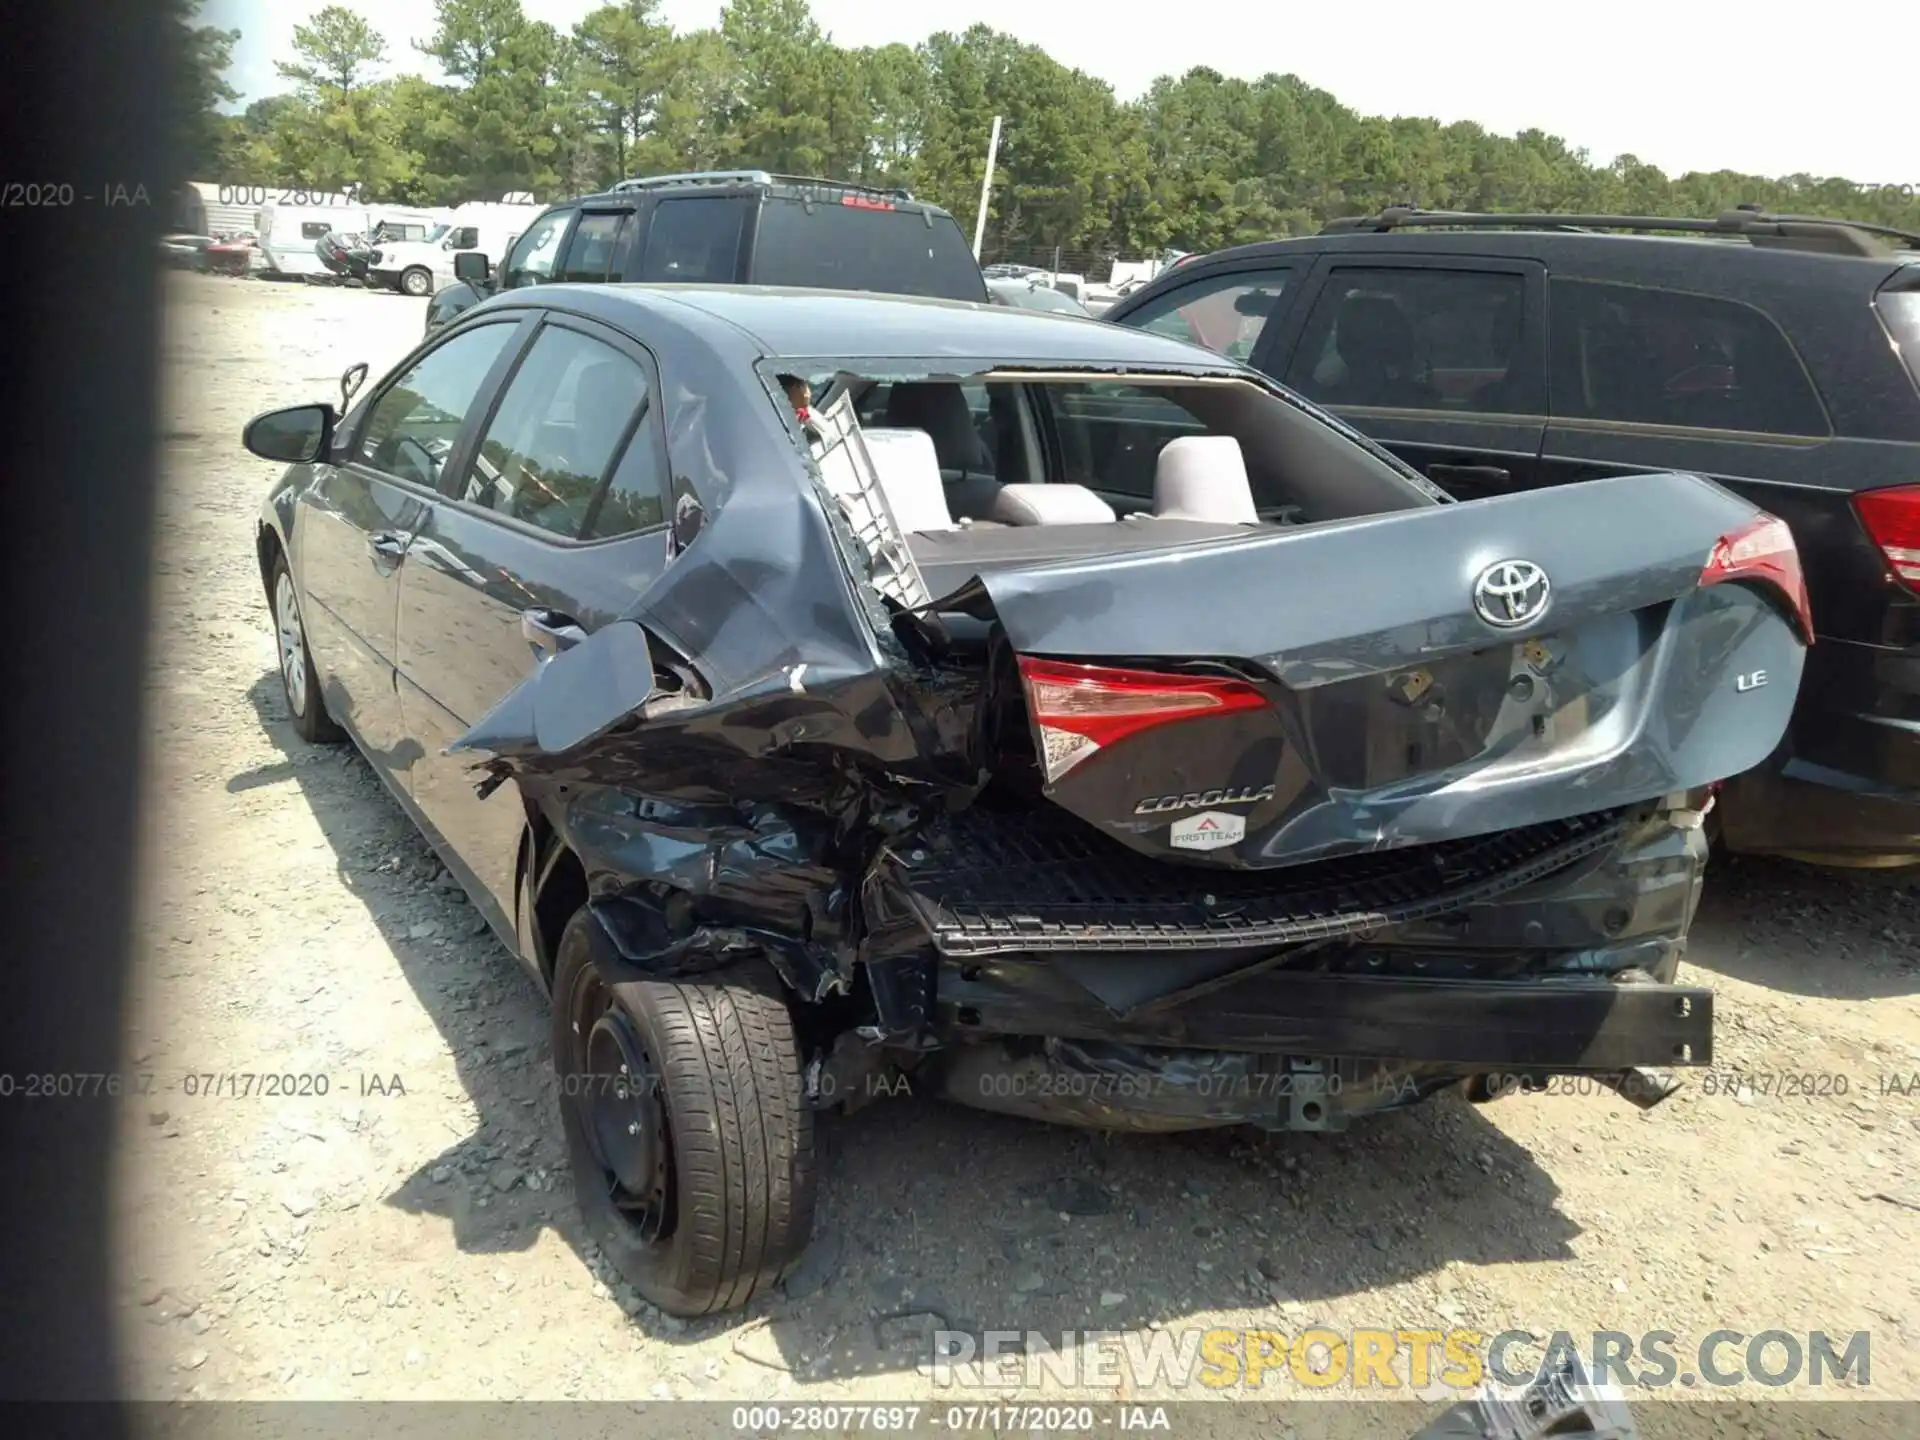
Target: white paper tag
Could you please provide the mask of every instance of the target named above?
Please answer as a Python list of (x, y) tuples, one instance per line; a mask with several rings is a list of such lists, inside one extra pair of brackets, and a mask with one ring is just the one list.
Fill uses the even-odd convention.
[(1226, 812), (1208, 811), (1174, 823), (1171, 827), (1170, 844), (1177, 848), (1208, 850), (1233, 845), (1246, 837), (1246, 821), (1244, 817)]

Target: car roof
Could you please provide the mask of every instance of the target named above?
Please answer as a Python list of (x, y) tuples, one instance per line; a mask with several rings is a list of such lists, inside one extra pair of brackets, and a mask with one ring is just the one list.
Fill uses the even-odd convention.
[(672, 331), (699, 336), (712, 346), (737, 346), (747, 364), (763, 355), (880, 360), (955, 357), (1022, 365), (1060, 364), (1198, 370), (1216, 374), (1240, 372), (1244, 368), (1208, 350), (1147, 331), (1116, 326), (1085, 317), (984, 303), (870, 293), (739, 285), (595, 284), (547, 284), (504, 294), (467, 313), (503, 308), (499, 302), (567, 309), (625, 329), (645, 318), (640, 333), (663, 345)]
[(1165, 274), (1189, 275), (1225, 263), (1295, 255), (1447, 255), (1525, 258), (1575, 266), (1590, 265), (1610, 270), (1641, 264), (1669, 276), (1708, 263), (1717, 273), (1770, 278), (1790, 274), (1804, 279), (1811, 273), (1845, 279), (1849, 267), (1866, 283), (1868, 277), (1885, 275), (1905, 262), (1905, 256), (1861, 257), (1755, 245), (1746, 240), (1681, 236), (1489, 228), (1467, 231), (1415, 230), (1332, 233), (1261, 241), (1197, 256)]
[(756, 193), (803, 200), (825, 194), (841, 193), (887, 200), (886, 208), (950, 218), (952, 214), (942, 206), (906, 192), (876, 188), (848, 181), (781, 176), (751, 178), (745, 173), (717, 173), (710, 176), (660, 177), (653, 183), (604, 190), (553, 202), (547, 210), (562, 210), (580, 206), (635, 202), (643, 198), (692, 193), (721, 196)]

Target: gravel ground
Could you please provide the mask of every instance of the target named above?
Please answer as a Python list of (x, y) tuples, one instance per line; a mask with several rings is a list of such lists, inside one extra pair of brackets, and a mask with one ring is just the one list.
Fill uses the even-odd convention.
[[(1682, 1355), (1710, 1330), (1872, 1331), (1871, 1395), (1920, 1399), (1920, 1093), (1920, 932), (1920, 884), (1897, 874), (1834, 873), (1759, 861), (1716, 862), (1685, 978), (1718, 989), (1718, 1064), (1757, 1072), (1755, 1093), (1709, 1095), (1699, 1083), (1648, 1115), (1615, 1098), (1557, 1094), (1473, 1107), (1451, 1098), (1335, 1136), (1101, 1138), (899, 1097), (825, 1125), (820, 1237), (793, 1293), (744, 1315), (687, 1325), (647, 1309), (604, 1270), (576, 1223), (546, 1058), (544, 1005), (357, 754), (303, 745), (285, 718), (250, 527), (273, 470), (239, 448), (242, 422), (263, 408), (336, 395), (339, 372), (361, 359), (378, 375), (418, 337), (422, 305), (391, 295), (177, 276), (163, 355), (170, 385), (149, 702), (144, 918), (128, 1065), (151, 1089), (127, 1105), (118, 1244), (133, 1391), (145, 1398), (946, 1398), (914, 1364), (938, 1315), (968, 1328), (1152, 1330), (1205, 1326), (1449, 1327), (1677, 1332)], [(239, 1073), (326, 1077), (324, 1094), (214, 1094), (190, 1077)], [(1786, 1094), (1773, 1073), (1816, 1077), (1816, 1095)]]

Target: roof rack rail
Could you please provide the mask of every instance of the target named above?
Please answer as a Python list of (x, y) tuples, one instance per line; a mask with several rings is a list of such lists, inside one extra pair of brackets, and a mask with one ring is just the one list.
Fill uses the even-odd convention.
[(1898, 248), (1920, 247), (1920, 235), (1872, 223), (1816, 217), (1771, 214), (1746, 204), (1712, 218), (1581, 214), (1542, 214), (1440, 211), (1403, 206), (1389, 207), (1373, 215), (1335, 218), (1322, 227), (1321, 234), (1366, 232), (1381, 233), (1411, 227), (1496, 228), (1586, 232), (1615, 230), (1709, 234), (1744, 238), (1756, 246), (1882, 258)]
[(908, 202), (914, 199), (911, 190), (899, 187), (878, 187), (827, 178), (790, 175), (753, 169), (745, 170), (686, 172), (660, 175), (631, 177), (613, 184), (609, 193), (622, 193), (684, 185), (709, 184), (809, 185), (884, 196)]
[(912, 192), (904, 187), (871, 186), (862, 183), (821, 177), (811, 177), (776, 173), (771, 177), (773, 181), (788, 184), (818, 186), (860, 193), (887, 196), (894, 199), (910, 201), (914, 199)]
[(685, 184), (772, 183), (774, 176), (763, 170), (735, 170), (731, 171), (700, 171), (633, 177), (617, 182), (609, 193), (632, 191)]
[(1818, 217), (1783, 214), (1772, 214), (1757, 217), (1774, 223), (1789, 225), (1839, 226), (1899, 241), (1902, 247), (1920, 247), (1920, 234), (1876, 223), (1852, 220), (1839, 221)]

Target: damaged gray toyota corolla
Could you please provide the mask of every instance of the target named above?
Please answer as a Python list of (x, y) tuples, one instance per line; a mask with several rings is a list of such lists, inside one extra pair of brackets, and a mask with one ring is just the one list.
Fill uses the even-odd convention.
[(254, 453), (294, 463), (265, 505), (258, 540), (294, 721), (310, 740), (351, 734), (554, 1003), (553, 1056), (579, 1196), (603, 1248), (649, 1301), (681, 1315), (741, 1306), (794, 1263), (811, 1228), (813, 1112), (910, 1085), (1001, 1111), (1113, 1128), (1328, 1128), (1459, 1085), (1481, 1099), (1552, 1074), (1588, 1074), (1645, 1104), (1667, 1092), (1658, 1069), (1711, 1061), (1711, 992), (1673, 983), (1701, 885), (1711, 787), (1767, 757), (1787, 727), (1810, 630), (1797, 556), (1783, 524), (1697, 476), (1645, 473), (1458, 505), (1354, 433), (1244, 368), (1153, 334), (1009, 308), (743, 288), (542, 286), (478, 306), (413, 354), (343, 418), (321, 405), (262, 415), (247, 431)]

